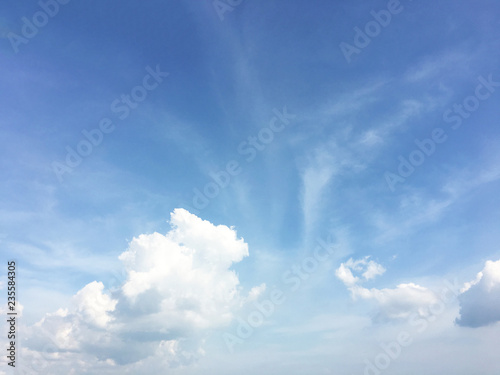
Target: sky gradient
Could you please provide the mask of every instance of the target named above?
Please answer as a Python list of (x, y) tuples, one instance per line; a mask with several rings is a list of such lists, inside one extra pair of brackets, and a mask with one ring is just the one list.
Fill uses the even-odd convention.
[[(17, 367), (26, 374), (310, 374), (420, 374), (491, 375), (500, 373), (498, 350), (500, 331), (500, 129), (500, 4), (494, 0), (417, 2), (413, 1), (240, 0), (122, 1), (31, 0), (21, 2), (5, 1), (0, 7), (0, 169), (2, 175), (0, 217), (0, 291), (7, 301), (7, 260), (16, 259), (19, 307)], [(4, 356), (0, 358), (0, 375), (13, 373)]]

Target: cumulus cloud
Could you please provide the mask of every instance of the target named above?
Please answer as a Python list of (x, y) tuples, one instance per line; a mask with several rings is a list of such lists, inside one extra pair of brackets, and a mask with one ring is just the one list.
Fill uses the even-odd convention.
[[(413, 283), (399, 284), (394, 289), (388, 288), (381, 289), (373, 288), (369, 289), (360, 285), (362, 282), (370, 280), (379, 275), (382, 275), (386, 270), (383, 266), (366, 257), (358, 260), (349, 259), (347, 262), (341, 264), (334, 274), (346, 285), (354, 300), (359, 299), (371, 300), (375, 302), (377, 306), (377, 311), (376, 320), (407, 319), (411, 315), (416, 313), (420, 316), (425, 316), (429, 315), (429, 307), (439, 302), (439, 298), (435, 293), (428, 289)], [(356, 272), (360, 276), (355, 276), (352, 272)]]
[(367, 265), (366, 264), (366, 269), (363, 273), (362, 276), (367, 280), (373, 279), (377, 276), (381, 275), (386, 271), (384, 267), (381, 265), (373, 261), (369, 261)]
[(500, 321), (500, 260), (496, 261), (489, 260), (485, 264), (483, 270), (477, 274), (475, 280), (465, 284), (462, 293), (459, 297), (460, 307), (460, 316), (456, 321), (458, 325), (469, 327), (479, 327), (493, 324)]
[[(265, 284), (253, 288), (244, 295), (237, 275), (230, 267), (249, 255), (248, 246), (243, 239), (238, 238), (235, 229), (222, 225), (215, 225), (203, 220), (183, 209), (175, 209), (171, 215), (171, 230), (165, 235), (157, 233), (139, 235), (131, 241), (127, 250), (120, 255), (127, 277), (122, 287), (112, 292), (105, 292), (103, 283), (95, 281), (85, 286), (74, 295), (70, 307), (47, 315), (35, 325), (27, 328), (27, 347), (25, 355), (34, 359), (42, 353), (58, 354), (57, 368), (70, 374), (75, 362), (93, 363), (92, 372), (107, 373), (117, 366), (131, 371), (138, 366), (180, 366), (190, 363), (203, 354), (203, 343), (210, 330), (230, 324), (236, 312), (247, 303), (257, 298), (265, 289)], [(44, 361), (47, 370), (52, 369), (49, 355)], [(67, 368), (60, 365), (67, 362)]]
[(439, 297), (433, 292), (426, 288), (413, 283), (407, 284), (400, 284), (392, 289), (388, 288), (380, 289), (373, 288), (367, 289), (357, 285), (351, 288), (352, 298), (361, 298), (376, 301), (378, 308), (377, 319), (380, 320), (406, 319), (416, 313), (423, 318), (430, 314), (429, 307), (436, 304), (440, 301)]
[(100, 282), (95, 281), (83, 287), (74, 297), (74, 301), (76, 305), (76, 312), (81, 315), (83, 320), (91, 324), (94, 324), (103, 328), (113, 319), (108, 313), (114, 311), (118, 300), (112, 300), (111, 297), (103, 293), (104, 285)]
[(122, 289), (127, 305), (133, 310), (145, 308), (162, 322), (156, 329), (172, 329), (213, 328), (229, 322), (232, 318), (232, 310), (240, 304), (238, 293), (239, 280), (235, 272), (229, 269), (232, 264), (240, 261), (248, 255), (248, 246), (242, 239), (238, 239), (234, 230), (222, 225), (216, 226), (199, 218), (185, 210), (175, 209), (171, 217), (172, 230), (166, 235), (155, 233), (148, 235), (142, 235), (132, 241), (128, 250), (120, 256), (128, 274), (127, 280)]
[(377, 276), (382, 275), (386, 271), (384, 267), (374, 261), (369, 259), (371, 257), (367, 256), (362, 259), (354, 260), (351, 258), (346, 262), (341, 264), (340, 266), (336, 271), (336, 276), (343, 282), (348, 286), (352, 286), (360, 281), (359, 277), (353, 275), (352, 271), (356, 271), (365, 280), (369, 280), (373, 279)]
[(336, 276), (347, 286), (351, 286), (355, 284), (359, 281), (359, 278), (353, 275), (351, 270), (346, 264), (342, 263), (339, 268), (335, 271)]

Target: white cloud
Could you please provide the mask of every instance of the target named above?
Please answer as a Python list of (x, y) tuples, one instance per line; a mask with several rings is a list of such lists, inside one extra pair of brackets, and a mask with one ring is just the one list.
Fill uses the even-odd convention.
[(164, 316), (165, 321), (155, 326), (159, 329), (173, 329), (211, 328), (228, 323), (232, 318), (231, 311), (241, 303), (238, 297), (239, 280), (235, 272), (229, 269), (232, 263), (241, 261), (248, 253), (248, 245), (241, 239), (237, 239), (235, 231), (223, 225), (215, 226), (182, 209), (176, 209), (171, 216), (172, 230), (165, 236), (158, 233), (140, 236), (132, 241), (128, 250), (120, 256), (128, 272), (127, 280), (122, 289), (128, 303), (132, 309), (147, 305), (150, 311), (158, 317)]
[[(427, 316), (429, 313), (429, 307), (439, 302), (438, 296), (430, 290), (424, 287), (411, 283), (397, 285), (394, 289), (387, 288), (381, 289), (374, 288), (368, 289), (358, 285), (363, 281), (367, 281), (383, 274), (386, 270), (383, 266), (366, 257), (358, 260), (349, 259), (347, 262), (341, 264), (339, 268), (335, 271), (337, 277), (347, 286), (353, 299), (358, 299), (373, 300), (377, 306), (377, 319), (381, 320), (404, 319), (408, 318), (411, 314), (416, 313), (420, 316)], [(361, 275), (363, 277), (354, 276), (352, 270)]]
[(392, 289), (387, 288), (381, 289), (372, 288), (368, 289), (356, 285), (350, 288), (353, 298), (373, 299), (377, 304), (378, 308), (378, 314), (377, 318), (382, 320), (393, 319), (405, 319), (409, 318), (411, 314), (416, 313), (420, 316), (429, 316), (429, 307), (436, 304), (440, 301), (437, 295), (427, 288), (411, 283), (406, 284), (399, 284), (396, 288)]
[(203, 343), (210, 330), (229, 324), (237, 311), (250, 301), (256, 299), (265, 289), (265, 284), (253, 288), (248, 295), (243, 296), (237, 275), (230, 267), (248, 255), (248, 246), (243, 239), (238, 239), (235, 229), (222, 225), (216, 226), (182, 209), (177, 209), (172, 212), (170, 222), (172, 229), (165, 235), (157, 233), (139, 235), (131, 241), (127, 250), (119, 256), (126, 270), (127, 278), (122, 287), (109, 295), (104, 292), (104, 284), (96, 281), (88, 284), (75, 294), (70, 307), (47, 315), (33, 327), (26, 327), (27, 347), (26, 356), (33, 359), (49, 352), (60, 355), (57, 365), (52, 368), (51, 359), (45, 359), (45, 365), (47, 369), (57, 369), (62, 373), (70, 373), (74, 363), (83, 362), (87, 363), (86, 369), (91, 372), (106, 373), (117, 365), (134, 372), (139, 365), (148, 368), (181, 366), (190, 363), (203, 354)]
[(100, 282), (95, 281), (83, 287), (74, 297), (74, 302), (76, 305), (76, 310), (82, 317), (86, 321), (91, 324), (94, 324), (100, 327), (105, 327), (113, 318), (107, 313), (115, 310), (117, 300), (113, 300), (107, 295), (103, 293), (104, 285)]
[(456, 323), (462, 326), (477, 327), (489, 325), (500, 321), (500, 260), (496, 261), (489, 260), (485, 264), (483, 270), (477, 274), (476, 279), (470, 282), (465, 284), (462, 293), (459, 297), (460, 307), (460, 317)]
[(348, 266), (346, 266), (343, 262), (335, 272), (336, 276), (345, 284), (349, 286), (356, 284), (359, 280), (359, 278), (354, 276)]
[(363, 258), (358, 260), (354, 260), (351, 258), (346, 262), (341, 264), (339, 268), (336, 271), (336, 276), (348, 286), (354, 285), (360, 281), (359, 277), (353, 275), (352, 271), (355, 271), (361, 275), (364, 280), (370, 280), (378, 276), (383, 274), (386, 270), (383, 266), (379, 264), (374, 261), (369, 259), (371, 257), (367, 256)]
[(366, 271), (362, 274), (365, 279), (368, 280), (372, 279), (379, 275), (382, 275), (386, 270), (383, 266), (373, 261), (369, 261), (367, 265), (366, 266)]

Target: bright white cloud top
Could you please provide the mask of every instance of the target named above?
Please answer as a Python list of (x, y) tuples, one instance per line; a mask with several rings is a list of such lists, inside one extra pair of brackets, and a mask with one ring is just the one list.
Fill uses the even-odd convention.
[(248, 246), (243, 240), (237, 238), (235, 230), (222, 225), (216, 226), (199, 218), (183, 209), (175, 209), (171, 216), (172, 230), (165, 235), (154, 233), (150, 235), (142, 235), (132, 241), (128, 250), (120, 256), (128, 275), (123, 291), (124, 295), (132, 307), (144, 305), (140, 297), (148, 294), (155, 301), (153, 306), (150, 302), (146, 303), (157, 318), (155, 320), (162, 323), (160, 328), (164, 330), (171, 329), (213, 328), (229, 322), (232, 317), (232, 310), (241, 305), (238, 276), (230, 268), (233, 263), (239, 262), (248, 255)]

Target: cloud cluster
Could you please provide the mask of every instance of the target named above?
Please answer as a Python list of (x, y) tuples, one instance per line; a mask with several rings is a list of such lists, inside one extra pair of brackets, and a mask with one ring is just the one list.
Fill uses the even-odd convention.
[[(362, 299), (375, 301), (377, 308), (377, 313), (376, 320), (383, 320), (406, 319), (412, 314), (416, 313), (420, 316), (427, 316), (429, 313), (429, 307), (439, 302), (439, 298), (435, 293), (428, 289), (413, 283), (400, 284), (392, 289), (388, 288), (380, 289), (374, 288), (368, 289), (360, 285), (361, 282), (371, 280), (385, 272), (385, 268), (368, 257), (358, 260), (349, 259), (347, 262), (341, 264), (335, 272), (336, 276), (344, 283), (351, 293), (353, 299)], [(359, 276), (354, 276), (353, 271), (359, 274)]]
[(341, 264), (339, 268), (336, 271), (336, 276), (347, 285), (353, 285), (359, 282), (360, 278), (353, 275), (352, 271), (356, 271), (359, 272), (364, 280), (369, 280), (383, 274), (386, 270), (383, 266), (379, 264), (372, 260), (369, 260), (369, 256), (367, 256), (362, 259), (356, 261), (351, 258), (346, 262)]
[(394, 289), (387, 288), (381, 289), (367, 289), (357, 285), (351, 288), (353, 298), (359, 297), (365, 299), (370, 299), (376, 301), (378, 310), (377, 320), (408, 319), (412, 314), (416, 313), (423, 318), (429, 315), (430, 307), (439, 303), (440, 299), (434, 292), (426, 288), (413, 283), (398, 284)]
[(27, 327), (27, 349), (23, 352), (26, 358), (25, 363), (38, 363), (43, 370), (72, 372), (78, 363), (92, 364), (92, 371), (99, 367), (99, 373), (105, 373), (120, 365), (134, 373), (134, 368), (151, 368), (155, 366), (166, 366), (173, 367), (190, 363), (203, 354), (203, 341), (210, 330), (229, 324), (235, 313), (256, 295), (265, 285), (252, 289), (248, 295), (243, 295), (237, 275), (230, 267), (249, 255), (248, 246), (243, 239), (238, 239), (235, 229), (222, 225), (217, 226), (203, 220), (183, 209), (175, 209), (171, 215), (171, 230), (165, 235), (157, 233), (141, 235), (130, 242), (129, 247), (119, 258), (126, 269), (127, 279), (121, 288), (111, 293), (107, 293), (102, 282), (93, 281), (73, 295), (71, 307), (47, 315), (32, 327)]
[[(436, 293), (425, 287), (410, 282), (397, 285), (395, 288), (369, 289), (359, 285), (362, 283), (384, 273), (386, 269), (368, 257), (358, 260), (350, 259), (339, 266), (335, 272), (336, 276), (345, 284), (354, 300), (359, 299), (370, 300), (376, 303), (377, 311), (375, 319), (385, 321), (392, 320), (407, 319), (416, 314), (421, 317), (426, 318), (432, 315), (433, 308), (439, 305), (447, 297)], [(451, 292), (458, 296), (460, 307), (460, 316), (455, 320), (458, 325), (466, 327), (480, 327), (490, 325), (500, 321), (500, 260), (496, 261), (487, 260), (482, 271), (478, 273), (475, 279), (465, 283), (460, 289), (460, 285), (452, 285), (452, 290), (447, 290), (445, 294)]]
[(496, 261), (490, 260), (486, 262), (482, 271), (478, 273), (476, 279), (468, 283), (466, 283), (459, 298), (460, 306), (460, 318), (457, 319), (457, 324), (461, 326), (472, 327), (477, 327), (489, 325), (500, 321), (500, 260)]

